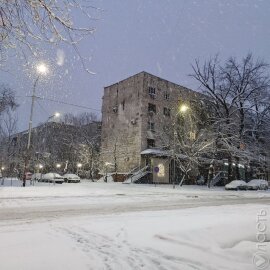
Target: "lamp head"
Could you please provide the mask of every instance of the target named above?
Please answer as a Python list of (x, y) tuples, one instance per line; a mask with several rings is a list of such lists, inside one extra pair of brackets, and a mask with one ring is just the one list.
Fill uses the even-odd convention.
[(42, 75), (46, 75), (48, 72), (48, 68), (46, 64), (45, 63), (42, 63), (38, 64), (36, 68), (38, 73)]

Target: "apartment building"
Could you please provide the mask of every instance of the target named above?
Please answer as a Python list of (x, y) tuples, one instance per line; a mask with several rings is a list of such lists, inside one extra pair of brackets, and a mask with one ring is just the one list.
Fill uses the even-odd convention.
[[(184, 87), (145, 72), (142, 72), (126, 79), (104, 88), (104, 92), (102, 108), (101, 160), (103, 165), (103, 171), (111, 171), (123, 176), (128, 174), (137, 168), (141, 168), (150, 163), (156, 168), (157, 174), (160, 173), (160, 177), (159, 181), (169, 181), (169, 176), (170, 165), (168, 161), (173, 132), (172, 125), (175, 120), (179, 104), (187, 104), (203, 96), (201, 94)], [(160, 161), (164, 161), (161, 165)], [(160, 171), (164, 172), (161, 175)], [(161, 178), (164, 174), (164, 179)]]

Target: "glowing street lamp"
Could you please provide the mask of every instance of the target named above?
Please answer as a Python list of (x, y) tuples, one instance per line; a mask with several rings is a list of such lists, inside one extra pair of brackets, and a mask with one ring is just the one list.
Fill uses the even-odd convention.
[(179, 110), (181, 113), (185, 113), (189, 108), (187, 105), (183, 104), (182, 104), (179, 109)]
[(59, 118), (61, 115), (59, 112), (55, 112), (54, 117)]
[[(33, 120), (34, 104), (36, 96), (35, 96), (37, 84), (39, 80), (40, 76), (45, 75), (47, 74), (49, 70), (46, 64), (44, 63), (39, 63), (36, 67), (36, 71), (38, 75), (35, 81), (33, 86), (32, 97), (31, 109), (29, 121), (28, 137), (27, 150), (25, 163), (24, 174), (25, 176), (25, 174), (27, 170), (29, 159), (29, 153), (31, 141), (32, 125)], [(23, 182), (23, 186), (25, 187), (26, 180), (24, 176)]]
[[(176, 119), (175, 120), (173, 124), (173, 164), (174, 162), (173, 171), (173, 189), (175, 188), (176, 168), (176, 149), (175, 151), (176, 145), (176, 138), (177, 134), (175, 126), (176, 124)], [(182, 104), (181, 106), (180, 104), (179, 110), (176, 114), (176, 116), (177, 118), (178, 114), (182, 113), (182, 114), (186, 113), (189, 109), (189, 108), (186, 104)]]
[(57, 169), (61, 168), (61, 164), (57, 163), (56, 166), (56, 168), (59, 168)]
[(39, 63), (36, 67), (37, 73), (45, 75), (47, 74), (49, 70), (47, 65), (44, 63)]
[(58, 118), (62, 115), (58, 112), (55, 112), (54, 114), (48, 117), (47, 122), (49, 122), (49, 120), (54, 118)]
[(77, 175), (79, 170), (81, 167), (82, 169), (82, 164), (80, 163), (78, 163), (77, 166)]

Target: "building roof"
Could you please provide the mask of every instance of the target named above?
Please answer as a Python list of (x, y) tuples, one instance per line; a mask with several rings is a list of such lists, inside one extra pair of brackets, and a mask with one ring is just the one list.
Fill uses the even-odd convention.
[(137, 76), (141, 74), (146, 74), (151, 76), (162, 80), (175, 85), (179, 87), (181, 87), (189, 91), (195, 92), (197, 93), (201, 93), (194, 90), (188, 88), (179, 84), (175, 83), (163, 78), (157, 76), (145, 71), (141, 71), (141, 72), (135, 74), (117, 82), (104, 87), (105, 88), (110, 87), (117, 84), (125, 81), (133, 77)]

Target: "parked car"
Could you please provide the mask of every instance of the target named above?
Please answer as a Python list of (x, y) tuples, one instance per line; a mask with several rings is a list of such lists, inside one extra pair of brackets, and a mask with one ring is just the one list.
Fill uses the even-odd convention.
[(74, 174), (65, 174), (63, 177), (65, 182), (70, 183), (79, 183), (80, 181), (80, 177), (78, 175)]
[(62, 184), (64, 182), (64, 178), (60, 175), (56, 173), (46, 173), (48, 174), (44, 174), (42, 177), (42, 181), (46, 182), (55, 183)]
[(250, 190), (268, 190), (268, 182), (266, 180), (260, 179), (254, 179), (250, 181), (247, 184), (247, 189)]
[(225, 189), (228, 190), (246, 190), (247, 188), (247, 183), (245, 181), (241, 180), (234, 180), (231, 182), (226, 185), (225, 184)]

